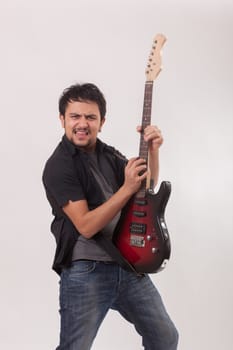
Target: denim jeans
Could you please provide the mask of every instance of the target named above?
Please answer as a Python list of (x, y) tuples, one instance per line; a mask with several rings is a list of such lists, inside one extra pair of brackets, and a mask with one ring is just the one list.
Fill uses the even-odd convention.
[(117, 310), (125, 319), (134, 325), (136, 330), (141, 336), (144, 349), (149, 350), (177, 350), (178, 334), (174, 325), (168, 315), (158, 292), (148, 275), (140, 276), (124, 270), (116, 264), (92, 261), (81, 260), (73, 262), (71, 267), (62, 271), (60, 285), (60, 311), (61, 319), (60, 344), (56, 350), (87, 350), (91, 349), (92, 344), (100, 326), (109, 309)]

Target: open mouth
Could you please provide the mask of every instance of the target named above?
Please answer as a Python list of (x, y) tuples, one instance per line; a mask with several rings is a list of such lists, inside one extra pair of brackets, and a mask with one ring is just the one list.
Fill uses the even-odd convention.
[(85, 136), (83, 135), (88, 135), (89, 133), (90, 132), (86, 129), (74, 128), (73, 131), (74, 134), (76, 135)]

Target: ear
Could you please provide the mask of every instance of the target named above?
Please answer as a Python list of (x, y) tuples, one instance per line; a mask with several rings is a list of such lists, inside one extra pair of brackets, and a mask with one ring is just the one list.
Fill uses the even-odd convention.
[(101, 129), (103, 125), (105, 122), (105, 118), (104, 118), (102, 119), (101, 120), (100, 125), (99, 132), (101, 132)]
[(65, 128), (65, 117), (64, 116), (60, 114), (59, 117), (63, 128)]

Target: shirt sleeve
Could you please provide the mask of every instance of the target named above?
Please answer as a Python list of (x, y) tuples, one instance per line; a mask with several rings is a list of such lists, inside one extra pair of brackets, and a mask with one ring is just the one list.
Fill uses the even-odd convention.
[(85, 195), (82, 187), (78, 177), (76, 173), (71, 159), (64, 159), (62, 163), (54, 160), (49, 160), (46, 165), (43, 174), (43, 183), (45, 187), (47, 194), (53, 198), (61, 208), (65, 206), (69, 201), (76, 201), (80, 200), (85, 199)]

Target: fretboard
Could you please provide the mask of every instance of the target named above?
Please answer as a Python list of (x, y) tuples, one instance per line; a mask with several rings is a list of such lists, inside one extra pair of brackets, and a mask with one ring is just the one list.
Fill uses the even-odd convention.
[[(148, 144), (144, 139), (144, 132), (143, 132), (146, 127), (151, 124), (151, 117), (152, 101), (153, 85), (153, 81), (148, 81), (145, 83), (144, 100), (143, 106), (142, 123), (142, 130), (140, 138), (139, 153), (139, 157), (145, 159), (148, 163)], [(146, 191), (146, 178), (142, 183), (142, 184), (139, 191), (137, 192), (136, 196), (137, 198), (144, 197), (145, 197)]]

